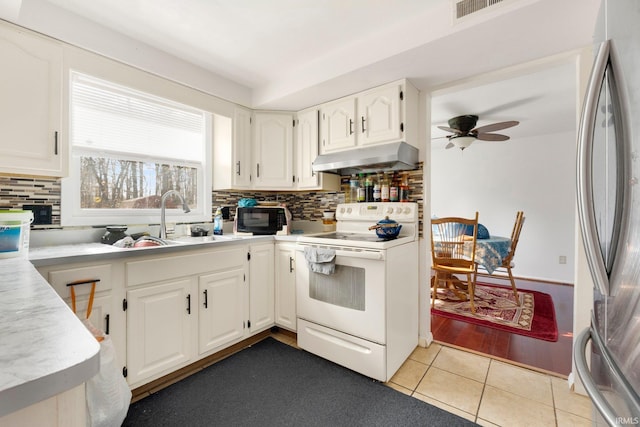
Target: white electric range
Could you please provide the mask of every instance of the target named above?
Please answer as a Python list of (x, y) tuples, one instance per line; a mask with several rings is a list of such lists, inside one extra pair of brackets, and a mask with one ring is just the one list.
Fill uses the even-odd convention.
[[(296, 293), (298, 324), (298, 344), (301, 348), (380, 381), (388, 381), (418, 344), (418, 226), (418, 205), (414, 203), (353, 203), (338, 205), (336, 213), (336, 232), (299, 237), (297, 244), (296, 263)], [(329, 274), (312, 270), (305, 256), (305, 248), (319, 250), (323, 255), (334, 254), (333, 262), (335, 269)], [(402, 225), (399, 237), (389, 240), (380, 239), (369, 227), (388, 216)]]

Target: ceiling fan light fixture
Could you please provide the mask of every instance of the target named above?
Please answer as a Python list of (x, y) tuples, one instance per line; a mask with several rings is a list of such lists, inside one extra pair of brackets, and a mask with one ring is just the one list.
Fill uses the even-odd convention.
[(451, 138), (450, 139), (450, 140), (454, 145), (462, 150), (463, 150), (471, 145), (476, 139), (474, 136), (455, 136)]

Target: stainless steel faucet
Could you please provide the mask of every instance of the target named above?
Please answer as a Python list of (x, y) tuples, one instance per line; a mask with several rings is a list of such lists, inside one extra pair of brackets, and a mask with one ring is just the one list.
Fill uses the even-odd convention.
[(173, 195), (178, 196), (181, 202), (184, 213), (190, 213), (190, 208), (186, 203), (184, 198), (178, 191), (174, 190), (169, 190), (163, 194), (161, 198), (161, 219), (159, 239), (166, 239), (167, 235), (166, 230), (166, 214), (165, 212), (166, 208), (165, 203), (166, 205), (166, 200), (168, 196)]

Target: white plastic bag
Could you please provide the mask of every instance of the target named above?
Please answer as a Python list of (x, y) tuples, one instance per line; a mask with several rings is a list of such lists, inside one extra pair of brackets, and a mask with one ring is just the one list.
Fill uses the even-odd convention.
[[(115, 350), (113, 343), (108, 335), (104, 335), (104, 339), (100, 343), (100, 369), (98, 373), (86, 382), (86, 398), (89, 416), (88, 425), (95, 427), (107, 427), (120, 426), (126, 417), (130, 403), (132, 394), (128, 385), (117, 365)], [(92, 327), (89, 322), (84, 322), (91, 331)]]

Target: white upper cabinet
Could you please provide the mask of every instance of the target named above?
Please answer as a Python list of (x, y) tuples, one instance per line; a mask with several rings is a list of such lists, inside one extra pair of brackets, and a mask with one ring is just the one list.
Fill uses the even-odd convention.
[(326, 190), (339, 191), (340, 177), (336, 175), (323, 173), (317, 173), (313, 171), (312, 164), (318, 155), (319, 138), (318, 113), (318, 109), (314, 108), (297, 113), (296, 123), (295, 146), (296, 163), (295, 184), (297, 190)]
[(417, 126), (418, 92), (407, 80), (400, 80), (347, 97), (320, 106), (321, 116), (321, 137), (320, 154), (340, 151), (361, 146), (403, 141), (417, 147)]
[(3, 59), (0, 83), (0, 166), (0, 172), (47, 176), (64, 176), (66, 172), (66, 150), (61, 133), (62, 73), (62, 48), (59, 43), (5, 23), (0, 23), (0, 55)]
[(293, 115), (288, 113), (256, 112), (254, 118), (254, 137), (253, 141), (254, 165), (253, 172), (255, 189), (293, 189), (294, 185), (293, 162)]
[(401, 112), (400, 108), (402, 88), (399, 84), (392, 84), (368, 91), (360, 95), (357, 100), (359, 145), (370, 145), (400, 140), (402, 137), (402, 132), (400, 124), (401, 120)]
[(250, 188), (251, 184), (251, 111), (243, 108), (237, 107), (234, 113), (233, 138), (233, 188)]
[(213, 190), (237, 189), (249, 189), (251, 185), (251, 144), (252, 140), (251, 129), (251, 110), (236, 106), (233, 113), (233, 118), (216, 114), (212, 115), (213, 147)]
[(326, 104), (321, 107), (321, 145), (320, 150), (322, 153), (342, 150), (355, 147), (356, 143), (356, 97), (350, 97), (348, 98)]

